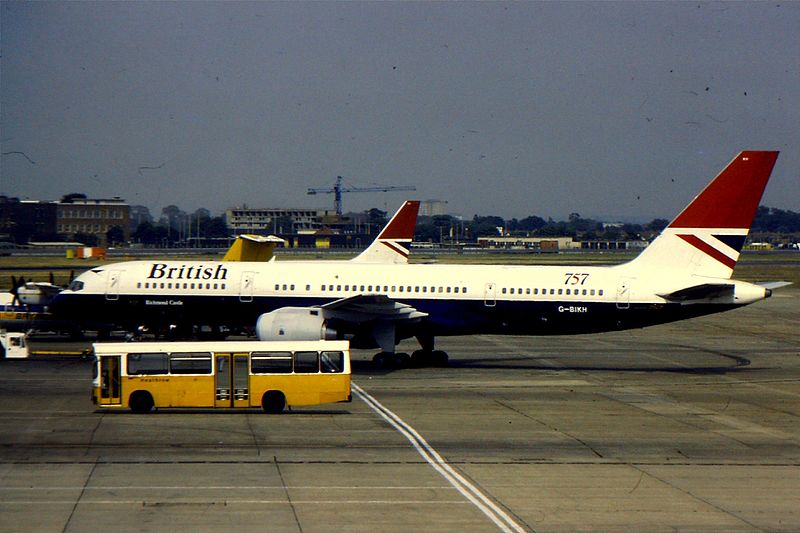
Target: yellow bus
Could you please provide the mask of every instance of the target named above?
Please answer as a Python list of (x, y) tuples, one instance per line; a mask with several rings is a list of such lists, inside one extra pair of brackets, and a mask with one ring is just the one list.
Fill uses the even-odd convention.
[(137, 413), (148, 413), (154, 408), (237, 408), (260, 407), (267, 413), (280, 413), (286, 407), (351, 401), (349, 341), (222, 341), (218, 342), (163, 342), (97, 343), (93, 345), (95, 359), (92, 400), (100, 408), (128, 408)]

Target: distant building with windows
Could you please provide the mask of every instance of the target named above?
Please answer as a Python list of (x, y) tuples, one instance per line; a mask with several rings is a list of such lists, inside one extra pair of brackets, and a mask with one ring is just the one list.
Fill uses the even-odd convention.
[(443, 215), (447, 214), (448, 202), (443, 200), (429, 199), (420, 202), (419, 215), (422, 216), (430, 216)]
[(21, 200), (0, 195), (0, 240), (14, 242), (21, 245), (32, 239), (37, 240), (52, 240), (56, 238), (56, 214), (57, 208), (54, 202), (46, 201)]
[(71, 238), (80, 233), (97, 236), (100, 246), (107, 246), (106, 233), (114, 227), (119, 227), (123, 231), (124, 241), (128, 241), (130, 237), (130, 206), (126, 201), (118, 197), (108, 199), (66, 198), (56, 204), (56, 231), (61, 236)]
[(332, 210), (316, 209), (250, 208), (243, 207), (227, 209), (226, 218), (229, 229), (236, 235), (245, 233), (254, 234), (292, 234), (313, 233), (324, 229), (333, 230), (341, 230), (344, 226), (344, 220)]

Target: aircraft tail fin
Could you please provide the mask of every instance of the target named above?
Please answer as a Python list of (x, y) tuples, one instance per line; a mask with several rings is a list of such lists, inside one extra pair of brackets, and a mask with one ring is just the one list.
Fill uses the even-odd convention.
[(391, 264), (408, 262), (410, 246), (413, 238), (420, 201), (406, 201), (400, 208), (369, 247), (350, 261), (369, 263), (384, 263)]
[(684, 272), (689, 275), (729, 279), (737, 262), (765, 188), (779, 153), (775, 151), (742, 151), (727, 166), (669, 225), (628, 267), (645, 268), (657, 271)]

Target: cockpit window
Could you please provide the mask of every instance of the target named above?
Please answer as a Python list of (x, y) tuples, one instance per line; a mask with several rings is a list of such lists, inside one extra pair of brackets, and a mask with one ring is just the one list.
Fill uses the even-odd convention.
[(84, 282), (78, 280), (74, 280), (68, 285), (68, 290), (73, 291), (79, 291), (83, 289), (84, 287)]

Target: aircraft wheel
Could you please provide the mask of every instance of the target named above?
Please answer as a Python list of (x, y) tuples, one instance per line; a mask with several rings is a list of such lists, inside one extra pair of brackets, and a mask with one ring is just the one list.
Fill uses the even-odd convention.
[(445, 352), (440, 350), (436, 350), (431, 353), (431, 358), (430, 360), (433, 366), (440, 367), (447, 367), (448, 365), (449, 355)]
[(408, 368), (411, 364), (411, 357), (406, 353), (396, 353), (395, 356), (395, 364), (396, 368)]
[(430, 360), (431, 352), (424, 350), (417, 350), (412, 353), (411, 358), (411, 366), (415, 368), (421, 368), (426, 366), (430, 364)]
[(386, 352), (380, 352), (373, 357), (373, 364), (376, 369), (384, 370), (389, 369), (393, 367), (394, 359), (394, 354)]

